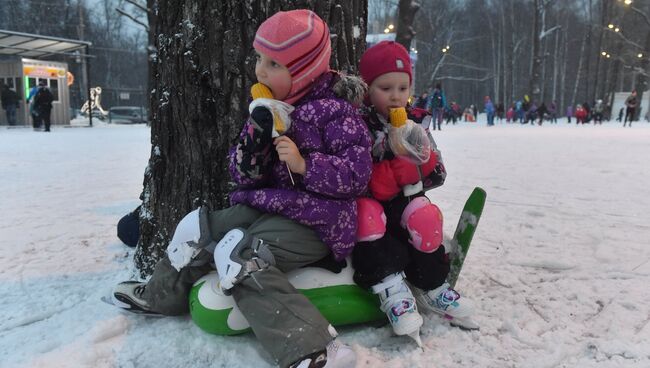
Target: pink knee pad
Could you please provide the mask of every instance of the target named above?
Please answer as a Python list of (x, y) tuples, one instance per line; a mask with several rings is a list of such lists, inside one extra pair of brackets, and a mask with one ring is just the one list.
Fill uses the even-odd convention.
[(387, 220), (383, 210), (383, 208), (379, 202), (370, 198), (359, 198), (356, 200), (358, 217), (356, 240), (359, 242), (365, 242), (372, 241), (382, 238), (386, 230), (386, 224)]
[(409, 241), (417, 250), (427, 253), (431, 253), (437, 250), (442, 243), (443, 237), (443, 217), (439, 208), (433, 204), (425, 197), (418, 197), (411, 202), (405, 209), (401, 218), (401, 226), (407, 229), (410, 235)]

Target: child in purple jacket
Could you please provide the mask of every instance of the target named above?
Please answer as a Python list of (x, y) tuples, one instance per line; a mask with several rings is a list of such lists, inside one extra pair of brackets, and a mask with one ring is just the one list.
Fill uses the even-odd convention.
[[(331, 254), (340, 261), (350, 254), (354, 245), (357, 222), (355, 198), (364, 193), (371, 175), (370, 135), (355, 107), (340, 96), (352, 90), (360, 102), (366, 89), (362, 81), (345, 78), (329, 70), (331, 48), (328, 26), (314, 13), (305, 9), (276, 13), (258, 28), (253, 45), (257, 53), (255, 73), (258, 81), (268, 87), (273, 97), (254, 100), (250, 108), (251, 114), (230, 154), (230, 172), (237, 187), (231, 194), (232, 207), (212, 212), (203, 207), (193, 211), (181, 220), (167, 249), (167, 256), (160, 260), (149, 283), (129, 282), (119, 284), (113, 294), (114, 300), (128, 310), (170, 315), (187, 313), (189, 291), (193, 283), (212, 269), (211, 260), (215, 263), (223, 290), (231, 294), (261, 344), (281, 367), (354, 367), (356, 358), (353, 350), (335, 341), (336, 332), (309, 300), (291, 285), (284, 274), (289, 271), (313, 263)], [(284, 127), (279, 121), (278, 116), (284, 116)]]

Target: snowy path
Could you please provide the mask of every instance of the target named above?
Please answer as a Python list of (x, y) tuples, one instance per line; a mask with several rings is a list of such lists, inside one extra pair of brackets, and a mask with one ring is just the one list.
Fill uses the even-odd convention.
[[(636, 123), (632, 130), (613, 123), (598, 127), (561, 124), (554, 126), (498, 125), (492, 128), (474, 124), (447, 126), (435, 134), (449, 173), (445, 186), (428, 193), (445, 214), (445, 231), (452, 232), (464, 201), (476, 184), (487, 189), (488, 202), (457, 288), (478, 303), (477, 321), (481, 324), (480, 332), (463, 332), (434, 317), (427, 317), (423, 330), (424, 352), (404, 338), (392, 337), (388, 328), (354, 327), (340, 329), (343, 340), (352, 344), (360, 357), (358, 367), (650, 367), (650, 205), (648, 190), (650, 182), (650, 123)], [(142, 318), (122, 315), (99, 300), (116, 282), (133, 277), (132, 252), (115, 237), (116, 220), (136, 206), (150, 149), (148, 129), (142, 126), (101, 126), (94, 128), (55, 129), (51, 134), (0, 128), (0, 306), (0, 367), (238, 367), (269, 366), (268, 358), (251, 335), (229, 338), (206, 335), (187, 318)]]

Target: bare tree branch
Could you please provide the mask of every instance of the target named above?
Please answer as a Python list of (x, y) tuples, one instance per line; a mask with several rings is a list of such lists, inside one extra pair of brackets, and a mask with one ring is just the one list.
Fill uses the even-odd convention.
[(628, 44), (635, 47), (636, 48), (642, 50), (645, 48), (631, 40), (630, 40), (623, 35), (622, 32), (616, 32), (606, 27), (605, 28), (606, 30), (613, 33), (619, 37)]
[(119, 8), (116, 8), (116, 11), (121, 15), (126, 17), (130, 19), (134, 22), (144, 27), (147, 32), (149, 31), (149, 26), (145, 23), (139, 20), (130, 14), (123, 10)]
[(539, 39), (542, 40), (546, 37), (553, 33), (553, 32), (558, 30), (562, 28), (560, 25), (557, 25), (548, 30), (540, 32)]
[(473, 70), (486, 71), (490, 70), (489, 68), (485, 68), (473, 66), (471, 65), (456, 63), (446, 63), (445, 66), (455, 66)]
[(152, 12), (151, 11), (150, 9), (145, 6), (147, 5), (141, 4), (135, 0), (124, 0), (127, 2), (148, 13)]
[(433, 71), (429, 80), (429, 85), (433, 85), (434, 82), (436, 78), (436, 75), (438, 71), (443, 64), (445, 59), (448, 55), (447, 52), (446, 54), (445, 52), (436, 65)]
[(650, 19), (647, 14), (635, 7), (632, 7), (631, 5), (630, 9), (640, 15), (644, 19), (648, 26), (650, 26)]
[(482, 78), (474, 78), (458, 76), (443, 76), (436, 78), (439, 80), (447, 80), (468, 81), (476, 81), (481, 82), (494, 78), (494, 76), (492, 75), (488, 75)]

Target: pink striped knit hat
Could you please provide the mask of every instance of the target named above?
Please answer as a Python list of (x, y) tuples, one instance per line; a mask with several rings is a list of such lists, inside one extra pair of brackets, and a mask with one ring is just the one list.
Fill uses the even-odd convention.
[(295, 102), (309, 91), (312, 82), (325, 72), (329, 71), (329, 63), (331, 52), (331, 46), (329, 30), (327, 24), (312, 11), (303, 9), (284, 12), (280, 11), (263, 22), (258, 29), (252, 46), (258, 51), (263, 53), (289, 69), (292, 79), (292, 86), (284, 101), (290, 104)]

